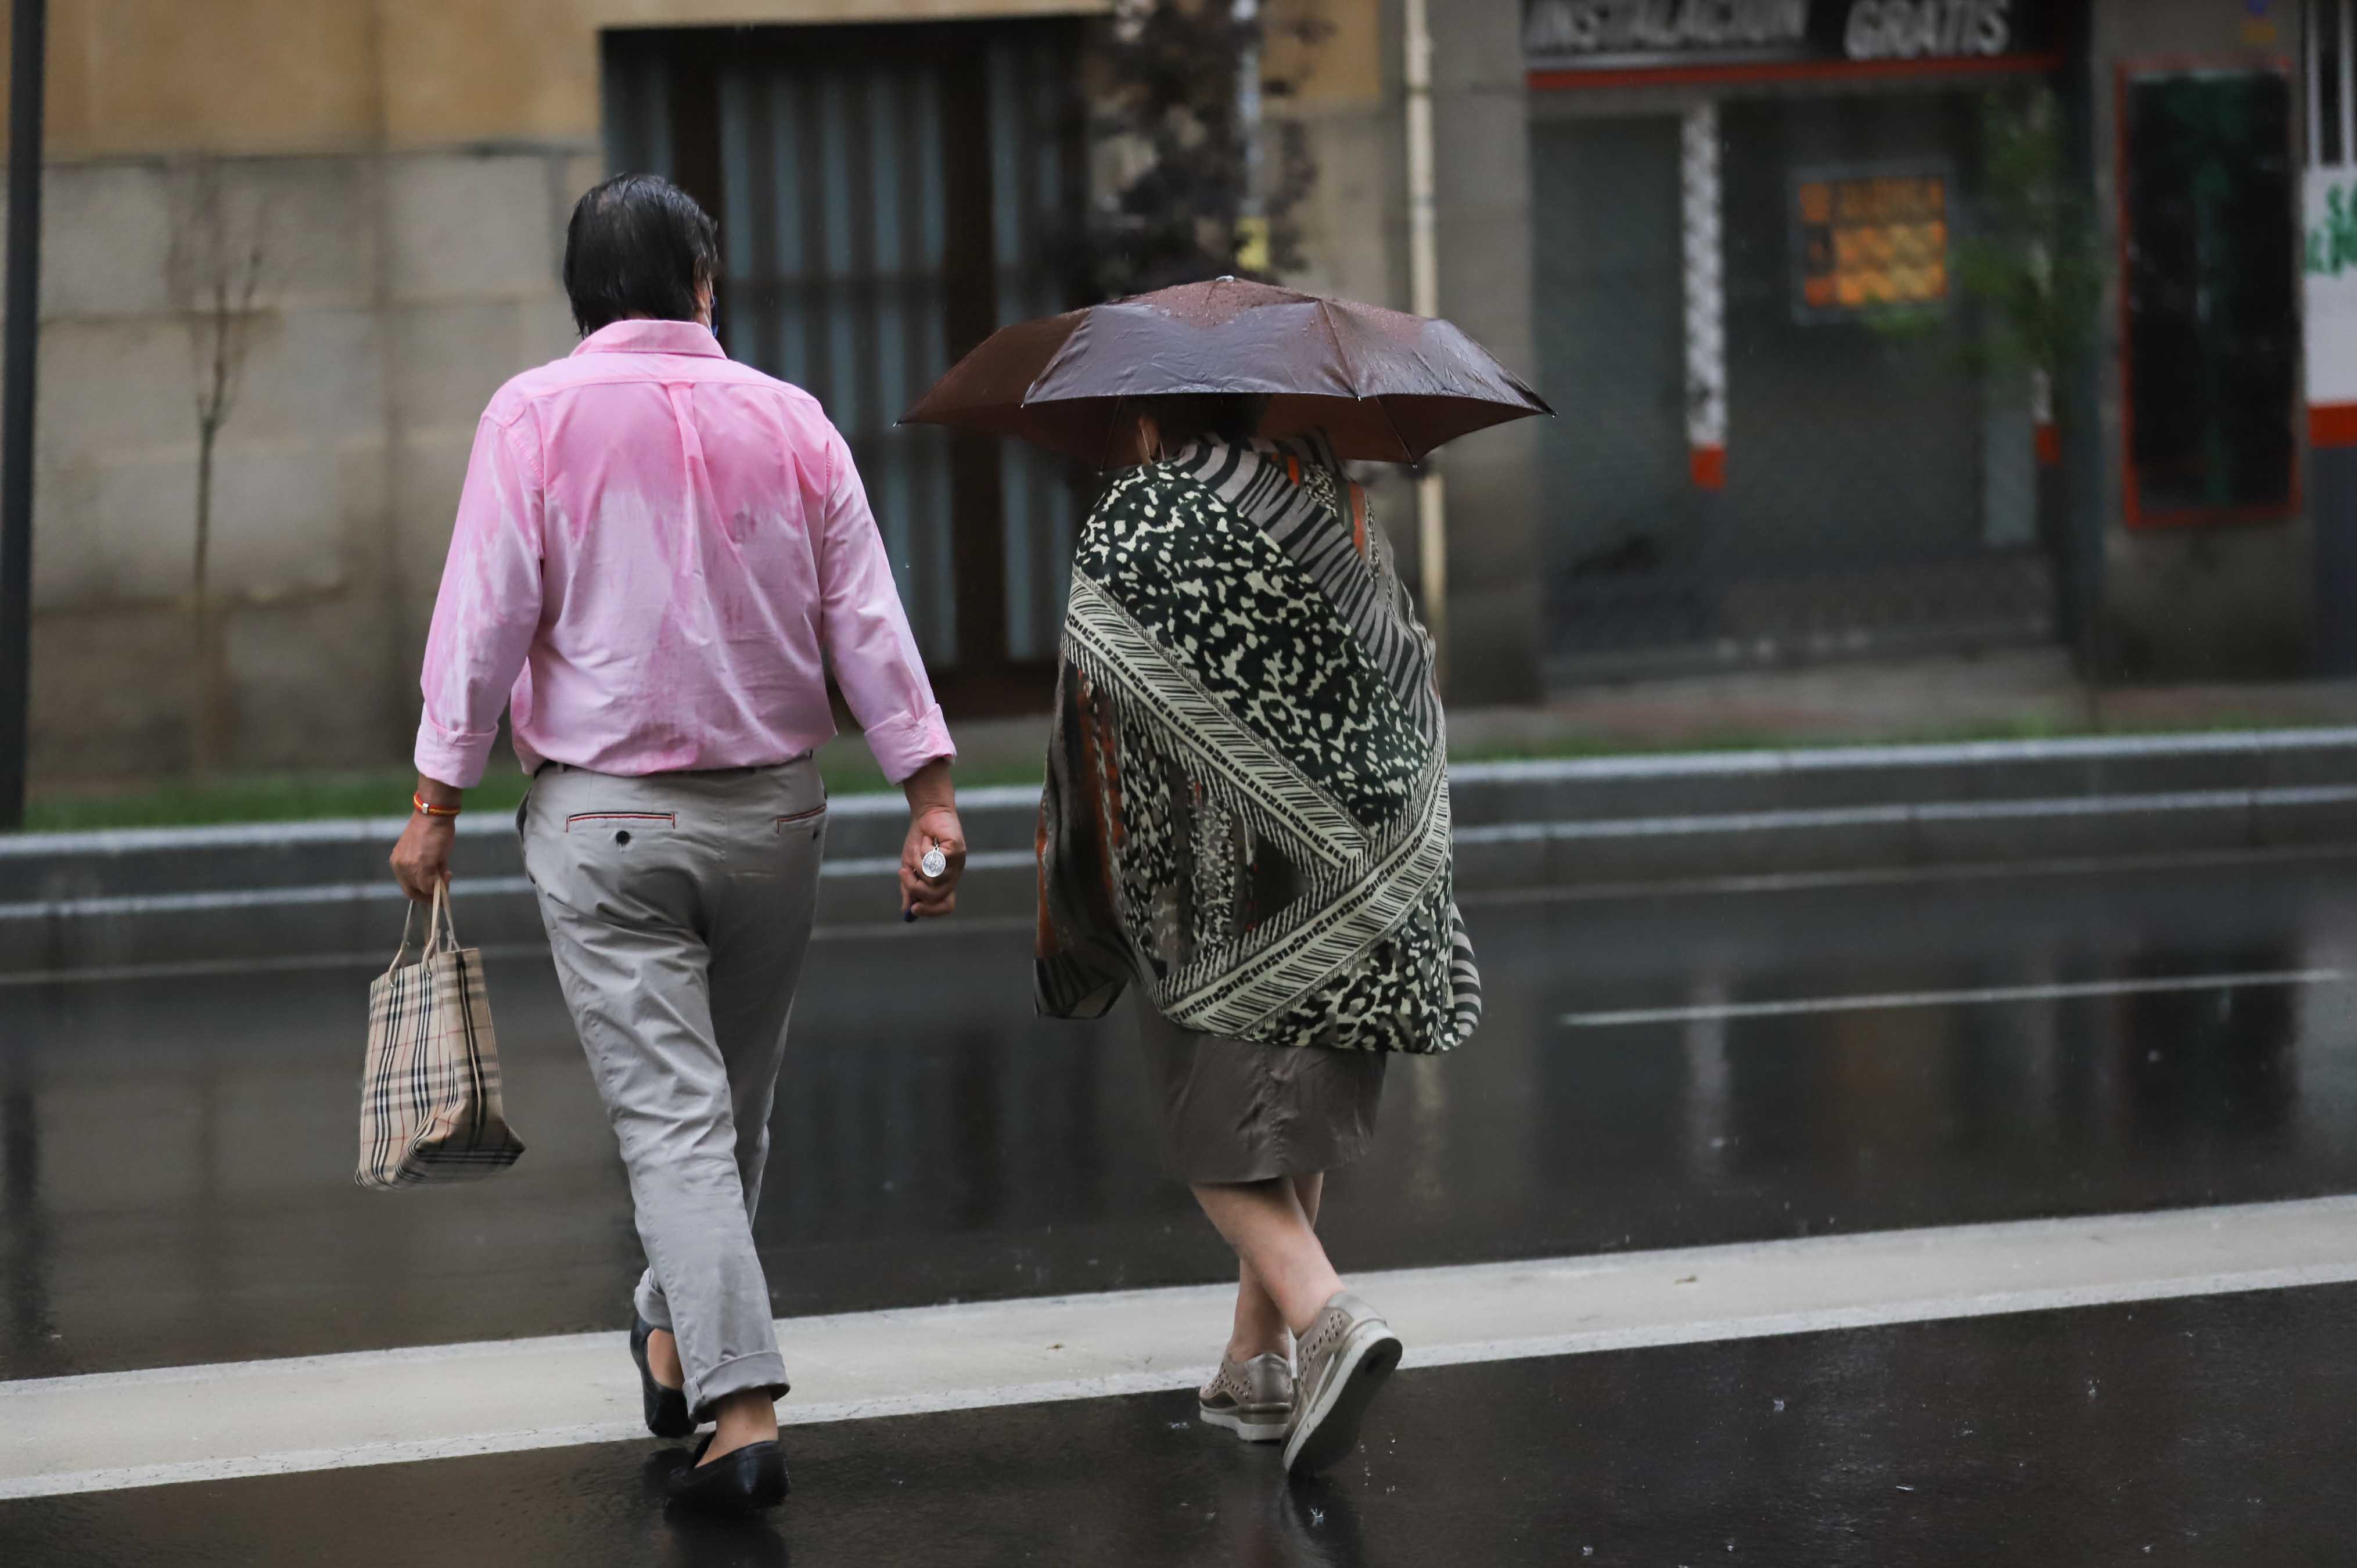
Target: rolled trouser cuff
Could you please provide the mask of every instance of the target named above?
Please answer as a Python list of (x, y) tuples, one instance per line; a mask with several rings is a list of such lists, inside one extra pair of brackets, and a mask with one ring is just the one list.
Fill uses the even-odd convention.
[(791, 1391), (780, 1356), (774, 1352), (759, 1352), (726, 1360), (700, 1379), (691, 1379), (686, 1392), (692, 1414), (699, 1423), (713, 1419), (712, 1404), (733, 1394), (749, 1391), (765, 1391), (774, 1402)]
[(650, 1269), (644, 1272), (633, 1294), (633, 1305), (638, 1316), (652, 1327), (666, 1332), (673, 1332), (674, 1328), (668, 1304), (654, 1278), (653, 1272)]

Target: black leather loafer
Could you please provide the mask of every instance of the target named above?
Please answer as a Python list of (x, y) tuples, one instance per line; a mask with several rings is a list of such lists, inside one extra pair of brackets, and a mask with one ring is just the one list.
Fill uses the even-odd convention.
[(683, 1390), (668, 1388), (659, 1383), (651, 1375), (647, 1348), (654, 1326), (635, 1316), (630, 1339), (630, 1350), (641, 1378), (643, 1412), (646, 1427), (656, 1436), (677, 1440), (693, 1435), (696, 1425), (688, 1409)]
[(688, 1466), (671, 1475), (667, 1483), (671, 1500), (676, 1506), (719, 1512), (752, 1512), (779, 1507), (791, 1489), (781, 1445), (774, 1440), (757, 1443), (737, 1449), (708, 1465), (698, 1463), (713, 1439), (709, 1434), (697, 1447)]

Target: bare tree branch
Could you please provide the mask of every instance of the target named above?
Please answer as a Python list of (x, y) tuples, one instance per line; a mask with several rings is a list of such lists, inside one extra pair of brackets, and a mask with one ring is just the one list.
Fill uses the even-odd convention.
[(191, 729), (192, 763), (199, 774), (213, 771), (225, 756), (229, 724), (228, 683), (224, 639), (209, 578), (218, 436), (237, 403), (268, 266), (270, 228), (268, 205), (257, 197), (239, 209), (228, 194), (220, 160), (205, 156), (177, 170), (167, 263), (168, 286), (188, 334), (199, 445), (192, 561), (192, 608), (195, 629), (197, 693)]

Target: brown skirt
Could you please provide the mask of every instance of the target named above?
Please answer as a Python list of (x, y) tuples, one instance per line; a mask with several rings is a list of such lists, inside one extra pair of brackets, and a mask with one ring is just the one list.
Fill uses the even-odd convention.
[(1201, 1034), (1175, 1026), (1141, 996), (1136, 1010), (1158, 1102), (1161, 1156), (1166, 1174), (1190, 1184), (1242, 1183), (1329, 1170), (1358, 1160), (1372, 1140), (1387, 1060), (1385, 1053), (1274, 1047)]

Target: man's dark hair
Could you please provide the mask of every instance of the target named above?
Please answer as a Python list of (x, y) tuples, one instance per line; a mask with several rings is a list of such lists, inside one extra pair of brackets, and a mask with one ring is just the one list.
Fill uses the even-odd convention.
[(651, 174), (615, 176), (583, 195), (569, 220), (563, 275), (577, 329), (585, 337), (619, 319), (635, 316), (689, 321), (698, 317), (698, 286), (718, 277), (717, 227), (693, 198), (670, 181)]
[(1242, 445), (1257, 434), (1270, 401), (1266, 395), (1245, 393), (1178, 393), (1152, 395), (1136, 400), (1135, 407), (1154, 418), (1166, 449), (1174, 454), (1182, 447), (1209, 437), (1232, 445)]

